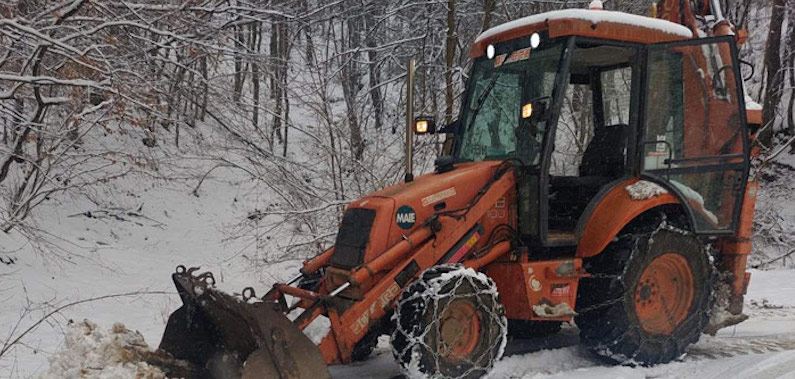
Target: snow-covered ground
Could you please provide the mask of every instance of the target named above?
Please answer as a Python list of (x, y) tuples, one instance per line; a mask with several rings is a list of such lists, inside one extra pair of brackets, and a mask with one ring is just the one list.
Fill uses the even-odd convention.
[[(44, 315), (72, 302), (109, 295), (123, 295), (68, 307), (58, 312), (27, 335), (0, 362), (0, 377), (30, 377), (47, 370), (47, 358), (63, 346), (65, 327), (68, 320), (81, 321), (88, 318), (105, 330), (118, 322), (140, 332), (150, 346), (157, 346), (169, 314), (181, 304), (170, 277), (177, 265), (199, 266), (204, 270), (213, 271), (221, 289), (231, 292), (239, 292), (248, 285), (261, 290), (277, 279), (282, 280), (297, 271), (298, 262), (275, 264), (269, 273), (248, 271), (244, 242), (225, 238), (229, 226), (243, 218), (248, 210), (238, 205), (250, 192), (244, 183), (231, 183), (209, 180), (202, 185), (199, 198), (190, 194), (191, 188), (170, 184), (147, 188), (151, 183), (137, 187), (123, 199), (105, 194), (104, 198), (114, 198), (114, 202), (103, 209), (114, 207), (136, 211), (141, 216), (133, 216), (126, 212), (118, 212), (115, 217), (105, 217), (94, 204), (78, 200), (60, 204), (46, 204), (42, 210), (53, 217), (42, 222), (41, 228), (63, 238), (62, 244), (74, 252), (56, 259), (35, 254), (17, 233), (0, 234), (0, 252), (19, 250), (14, 253), (0, 256), (15, 259), (14, 264), (0, 264), (0, 348), (31, 326)], [(94, 218), (77, 215), (90, 210)], [(256, 203), (247, 198), (248, 205)]]
[[(489, 378), (581, 378), (585, 379), (604, 378), (696, 378), (700, 379), (749, 378), (795, 378), (795, 279), (795, 270), (754, 271), (746, 303), (746, 313), (750, 314), (750, 319), (736, 326), (721, 330), (715, 337), (703, 336), (699, 342), (691, 347), (688, 354), (682, 361), (651, 367), (631, 367), (606, 365), (592, 357), (578, 342), (576, 329), (567, 326), (559, 335), (531, 340), (516, 340), (509, 342), (505, 357), (497, 363)], [(332, 367), (331, 371), (333, 378), (363, 377), (372, 378), (391, 378), (401, 374), (389, 351), (388, 340), (382, 337), (377, 351), (382, 353), (366, 361), (343, 367)]]
[[(69, 319), (79, 324), (86, 318), (95, 323), (100, 332), (91, 334), (100, 345), (119, 329), (126, 340), (139, 341), (114, 323), (123, 323), (129, 329), (139, 331), (149, 346), (157, 347), (169, 313), (181, 304), (169, 277), (179, 263), (214, 271), (220, 289), (236, 293), (246, 286), (254, 286), (261, 294), (275, 279), (283, 280), (295, 274), (298, 261), (270, 264), (267, 272), (255, 272), (250, 269), (245, 242), (227, 238), (228, 227), (246, 215), (253, 191), (243, 182), (216, 181), (211, 179), (202, 185), (199, 198), (190, 194), (192, 188), (171, 184), (143, 185), (103, 208), (117, 207), (133, 211), (106, 218), (96, 205), (78, 200), (45, 206), (42, 211), (52, 215), (39, 226), (63, 238), (73, 252), (55, 260), (35, 254), (18, 235), (0, 235), (0, 247), (5, 251), (19, 251), (2, 256), (16, 260), (13, 264), (0, 264), (0, 346), (24, 332), (44, 315), (72, 302), (109, 295), (122, 295), (68, 307), (59, 311), (25, 335), (0, 362), (0, 377), (36, 377), (47, 373), (50, 367), (49, 358), (58, 364), (64, 365), (64, 354), (54, 354), (65, 348)], [(490, 377), (495, 378), (614, 378), (683, 377), (699, 379), (725, 377), (766, 378), (795, 377), (795, 269), (771, 271), (754, 271), (746, 303), (750, 319), (740, 325), (723, 330), (715, 337), (703, 337), (682, 361), (648, 368), (636, 368), (604, 365), (590, 356), (578, 343), (575, 329), (571, 327), (551, 338), (509, 342), (505, 359), (498, 363)], [(401, 374), (389, 350), (387, 339), (382, 337), (376, 355), (369, 360), (348, 366), (331, 368), (332, 377), (390, 378)], [(119, 366), (113, 372), (127, 372), (140, 368)], [(81, 214), (92, 210), (92, 217)]]

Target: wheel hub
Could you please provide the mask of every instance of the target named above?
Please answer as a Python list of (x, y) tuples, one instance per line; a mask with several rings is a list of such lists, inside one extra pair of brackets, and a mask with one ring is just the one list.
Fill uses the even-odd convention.
[(469, 299), (456, 299), (449, 303), (445, 308), (440, 317), (440, 353), (449, 359), (454, 360), (461, 360), (468, 356), (475, 348), (479, 339), (480, 327), (480, 320), (474, 306)]
[(694, 299), (694, 278), (688, 262), (684, 256), (678, 253), (670, 252), (659, 256), (650, 262), (642, 274), (635, 290), (634, 299), (636, 313), (641, 327), (648, 333), (656, 335), (671, 335), (686, 317)]

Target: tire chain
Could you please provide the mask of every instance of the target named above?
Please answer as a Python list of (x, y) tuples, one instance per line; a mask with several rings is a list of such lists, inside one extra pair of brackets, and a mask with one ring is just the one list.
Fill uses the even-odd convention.
[[(633, 360), (637, 356), (645, 342), (649, 340), (661, 341), (665, 343), (673, 341), (677, 348), (681, 348), (680, 342), (671, 335), (661, 338), (654, 338), (652, 339), (645, 337), (641, 332), (640, 337), (641, 341), (638, 345), (638, 347), (630, 357), (626, 357), (621, 354), (621, 363), (633, 366), (639, 364)], [(663, 214), (662, 221), (649, 235), (648, 242), (650, 244), (659, 232), (665, 230), (674, 232), (685, 235), (693, 235), (692, 232), (679, 228), (669, 223), (666, 218), (665, 214)], [(616, 280), (621, 284), (625, 291), (629, 290), (623, 280), (628, 269), (628, 265), (625, 265), (620, 275), (614, 275), (598, 273), (590, 273), (589, 278), (602, 278)], [(624, 300), (624, 292), (619, 297), (581, 309), (577, 313), (584, 313), (616, 304)], [(633, 233), (624, 235), (617, 237), (620, 239), (633, 238), (635, 242), (632, 250), (626, 262), (630, 262), (638, 252), (641, 239), (637, 237), (647, 233)], [(615, 338), (615, 341), (620, 341), (630, 333), (638, 330), (641, 325), (634, 325)], [(690, 321), (698, 313), (692, 313), (680, 322), (680, 325)], [(615, 358), (608, 346), (603, 346), (600, 344), (599, 348), (606, 350), (611, 357)], [(710, 254), (712, 249), (705, 247), (705, 253)], [(711, 302), (714, 294), (707, 300)], [(713, 257), (710, 255), (710, 263)]]
[[(487, 277), (476, 279), (489, 288), (465, 295), (455, 295), (455, 290), (463, 284), (466, 278), (472, 288), (479, 288), (474, 282), (475, 278), (469, 275), (461, 275), (456, 278), (454, 287), (447, 293), (439, 294), (440, 290), (445, 287), (443, 278), (439, 277), (433, 278), (426, 283), (422, 277), (414, 282), (425, 287), (399, 302), (403, 303), (430, 296), (434, 313), (433, 321), (417, 336), (411, 331), (404, 330), (396, 312), (393, 318), (396, 326), (395, 333), (402, 333), (410, 341), (417, 344), (409, 343), (402, 351), (396, 352), (396, 356), (403, 357), (407, 353), (412, 353), (410, 362), (413, 366), (415, 359), (414, 354), (418, 353), (416, 344), (422, 345), (426, 351), (433, 355), (435, 367), (440, 367), (441, 359), (425, 341), (426, 335), (434, 330), (437, 336), (441, 335), (439, 319), (446, 310), (450, 303), (441, 309), (439, 307), (440, 300), (451, 298), (472, 298), (477, 299), (478, 303), (483, 304), (481, 294), (491, 296), (491, 290), (497, 288), (492, 280)], [(495, 343), (502, 343), (506, 338), (507, 320), (503, 315), (489, 312), (489, 317), (498, 320), (503, 338), (497, 338)], [(465, 377), (478, 370), (486, 372), (491, 368), (477, 365), (474, 361), (468, 358), (465, 362), (474, 366), (457, 377)], [(503, 352), (504, 345), (498, 351), (498, 356), (494, 357), (492, 353), (496, 346), (492, 345), (484, 351), (491, 355), (487, 362), (494, 362), (500, 359)], [(437, 372), (430, 374), (429, 378), (450, 378)], [(458, 266), (457, 269), (443, 274), (450, 274), (462, 269)], [(476, 357), (475, 361), (480, 360), (484, 355)], [(436, 283), (442, 283), (437, 288)], [(484, 309), (491, 309), (487, 305)]]

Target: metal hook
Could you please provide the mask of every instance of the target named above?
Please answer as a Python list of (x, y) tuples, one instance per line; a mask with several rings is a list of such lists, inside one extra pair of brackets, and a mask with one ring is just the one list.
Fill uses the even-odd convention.
[(197, 276), (198, 281), (199, 280), (204, 281), (207, 286), (215, 286), (216, 282), (212, 273), (213, 272), (205, 272)]
[(242, 291), (241, 295), (244, 301), (248, 303), (248, 300), (256, 297), (255, 290), (251, 287), (247, 287), (242, 290)]

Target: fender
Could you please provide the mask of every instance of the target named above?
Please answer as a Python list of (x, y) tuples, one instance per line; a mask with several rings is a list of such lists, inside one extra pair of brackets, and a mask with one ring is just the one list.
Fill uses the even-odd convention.
[[(578, 224), (577, 231), (578, 243), (576, 257), (585, 258), (594, 256), (601, 252), (618, 234), (628, 223), (647, 210), (667, 204), (682, 204), (680, 200), (670, 191), (664, 194), (653, 196), (647, 199), (639, 200), (631, 199), (626, 187), (637, 182), (639, 178), (635, 178), (618, 180), (608, 185), (592, 200)], [(668, 187), (658, 182), (664, 189)]]

